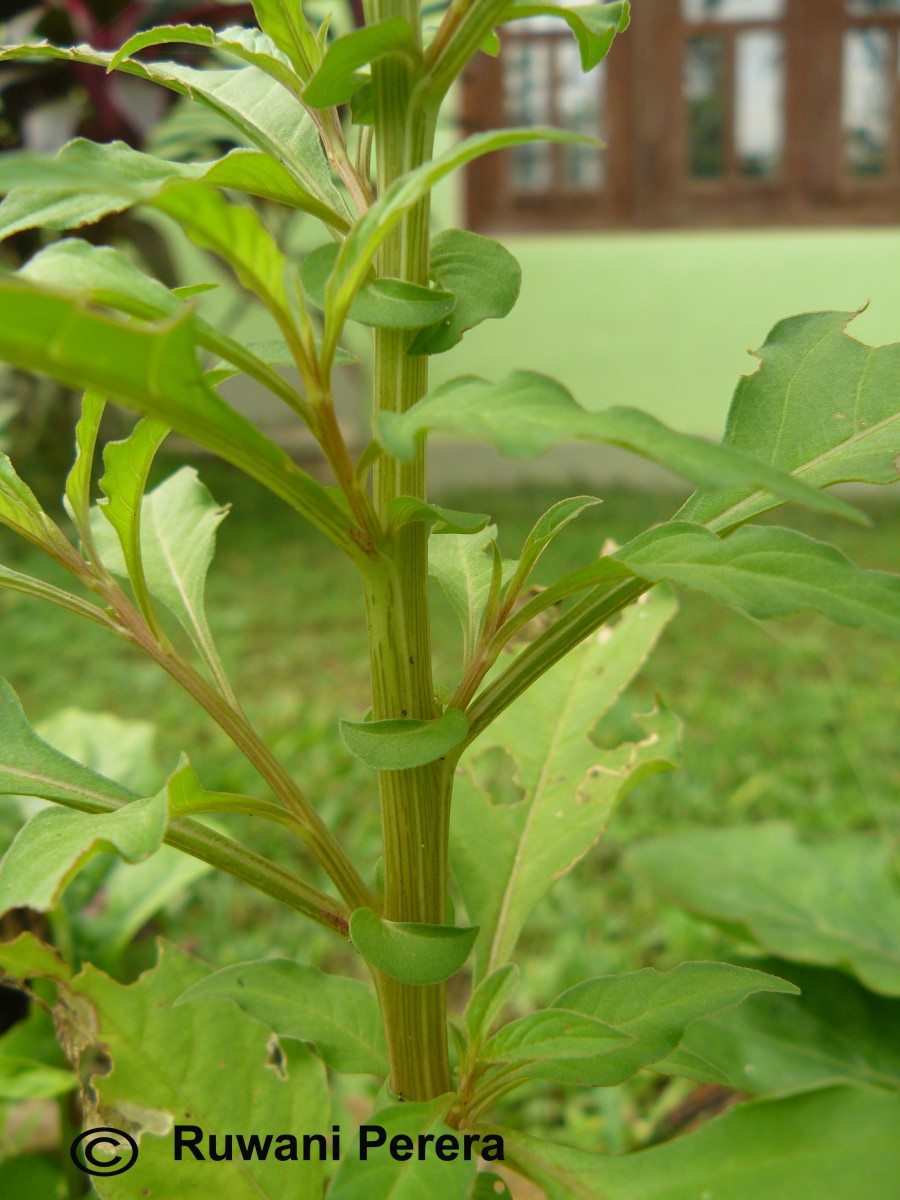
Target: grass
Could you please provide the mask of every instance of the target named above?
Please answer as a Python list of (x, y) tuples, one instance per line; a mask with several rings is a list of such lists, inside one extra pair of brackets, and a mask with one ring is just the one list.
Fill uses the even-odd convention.
[[(755, 622), (693, 594), (681, 595), (679, 611), (638, 680), (599, 731), (604, 738), (626, 731), (631, 713), (647, 709), (657, 693), (685, 720), (682, 770), (648, 780), (629, 795), (599, 848), (558, 885), (529, 928), (521, 946), (524, 975), (519, 1004), (536, 1007), (585, 977), (688, 959), (725, 957), (735, 948), (724, 935), (665, 905), (620, 866), (621, 852), (636, 839), (692, 827), (784, 818), (814, 832), (878, 827), (895, 840), (900, 828), (890, 804), (896, 765), (893, 707), (900, 683), (900, 665), (869, 632), (841, 629), (809, 613), (774, 625)], [(361, 597), (352, 569), (257, 486), (208, 460), (200, 473), (217, 499), (234, 501), (208, 584), (209, 611), (224, 660), (249, 714), (370, 875), (375, 866), (379, 820), (371, 775), (343, 751), (336, 730), (338, 716), (358, 717), (368, 705)], [(207, 787), (260, 793), (252, 771), (198, 709), (147, 661), (89, 625), (9, 593), (0, 593), (0, 671), (16, 688), (32, 722), (71, 704), (157, 725), (157, 786), (186, 748)], [(277, 953), (359, 974), (359, 963), (329, 937), (232, 882), (209, 876), (195, 885), (188, 902), (163, 929), (187, 948), (218, 965)], [(564, 1124), (569, 1139), (620, 1150), (640, 1140), (688, 1085), (676, 1082), (662, 1093), (646, 1074), (627, 1088), (564, 1096), (551, 1087), (530, 1090), (518, 1118), (546, 1128)], [(540, 580), (591, 560), (606, 537), (622, 541), (675, 510), (678, 494), (617, 489), (566, 531), (541, 564)], [(861, 565), (900, 568), (900, 506), (874, 502), (871, 528), (853, 527), (801, 512), (791, 520), (812, 535), (836, 541)], [(531, 523), (558, 495), (539, 490), (438, 498), (449, 504), (492, 513), (499, 524), (505, 554), (515, 554)], [(459, 635), (452, 616), (438, 601), (435, 610), (436, 676), (451, 685)], [(0, 562), (52, 578), (37, 552), (0, 530)], [(232, 817), (233, 833), (297, 867), (279, 834)], [(10, 804), (0, 829), (11, 835), (17, 823)], [(155, 474), (162, 477), (179, 463), (163, 459)]]
[[(899, 673), (875, 635), (839, 628), (808, 614), (776, 624), (755, 622), (692, 594), (682, 594), (680, 610), (642, 676), (611, 718), (612, 729), (660, 695), (685, 720), (684, 767), (678, 774), (647, 781), (632, 795), (599, 855), (577, 876), (584, 882), (615, 870), (618, 848), (631, 839), (694, 824), (720, 824), (784, 817), (814, 831), (889, 826), (894, 743), (891, 714)], [(209, 608), (223, 656), (249, 713), (310, 795), (319, 803), (370, 868), (378, 822), (370, 776), (344, 752), (335, 730), (338, 716), (358, 717), (368, 705), (361, 599), (352, 569), (265, 493), (210, 461), (201, 472), (218, 500), (234, 499), (209, 584)], [(152, 722), (157, 726), (160, 779), (186, 748), (209, 788), (254, 790), (253, 773), (205, 717), (153, 665), (92, 627), (8, 593), (0, 595), (0, 670), (15, 686), (32, 721), (70, 704)], [(673, 511), (678, 495), (617, 490), (568, 529), (541, 565), (539, 579), (589, 561), (607, 536), (620, 541)], [(864, 529), (795, 514), (805, 531), (837, 541), (861, 564), (897, 568), (900, 510), (880, 503), (873, 511), (873, 528)], [(533, 519), (555, 498), (538, 492), (441, 498), (495, 515), (506, 554), (514, 554)], [(459, 637), (450, 613), (435, 606), (436, 679), (449, 686)], [(3, 560), (20, 569), (44, 571), (37, 554), (8, 536)], [(605, 915), (635, 953), (633, 922), (624, 909)], [(198, 932), (204, 952), (213, 955), (217, 939)], [(176, 465), (164, 461), (159, 475)]]

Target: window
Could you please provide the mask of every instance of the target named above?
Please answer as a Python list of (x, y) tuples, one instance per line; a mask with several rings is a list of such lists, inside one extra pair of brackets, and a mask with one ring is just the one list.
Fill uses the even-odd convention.
[(467, 176), (468, 218), (473, 228), (572, 229), (624, 226), (732, 225), (900, 221), (900, 0), (633, 0), (631, 28), (615, 42), (610, 58), (588, 76), (581, 75), (576, 46), (565, 23), (546, 16), (505, 25), (499, 59), (479, 55), (466, 80), (463, 117), (469, 131), (505, 125), (555, 124), (596, 135), (605, 149), (551, 145), (522, 146), (475, 162)]

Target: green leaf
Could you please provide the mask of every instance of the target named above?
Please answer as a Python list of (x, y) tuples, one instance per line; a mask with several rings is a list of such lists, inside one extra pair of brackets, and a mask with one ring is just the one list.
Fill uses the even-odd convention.
[(146, 274), (122, 251), (107, 246), (97, 246), (77, 238), (65, 238), (52, 243), (33, 256), (18, 272), (20, 278), (57, 288), (65, 288), (89, 295), (92, 301), (144, 319), (154, 319), (178, 314), (182, 309), (182, 303), (175, 294), (154, 278)]
[(368, 908), (359, 908), (350, 917), (350, 937), (355, 947), (368, 963), (393, 978), (408, 984), (424, 985), (442, 982), (456, 973), (468, 958), (479, 932), (478, 928), (387, 921)]
[(194, 885), (213, 869), (211, 863), (192, 857), (171, 845), (162, 845), (148, 860), (132, 865), (116, 860), (103, 877), (102, 911), (78, 915), (75, 922), (79, 944), (85, 948), (83, 957), (102, 969), (117, 973), (122, 969), (122, 957), (148, 923), (167, 909), (169, 917), (193, 901), (196, 895)]
[[(0, 1053), (0, 1101), (20, 1101), (52, 1098), (68, 1094), (78, 1086), (78, 1080), (72, 1072), (35, 1062), (27, 1058)], [(0, 1166), (5, 1178), (6, 1164), (5, 1160)]]
[(328, 364), (336, 346), (349, 309), (356, 294), (365, 282), (380, 247), (405, 214), (443, 178), (482, 155), (514, 145), (543, 141), (579, 144), (595, 144), (595, 139), (567, 131), (543, 127), (514, 129), (475, 135), (454, 146), (448, 151), (397, 179), (354, 225), (343, 244), (328, 284), (325, 329), (323, 339), (323, 360)]
[(311, 72), (313, 63), (318, 59), (315, 37), (302, 11), (302, 7), (291, 0), (253, 0), (253, 7), (259, 24), (280, 50), (288, 56), (302, 79), (306, 80)]
[(784, 823), (766, 824), (675, 835), (645, 842), (633, 848), (626, 857), (629, 867), (648, 879), (665, 897), (706, 918), (719, 922), (778, 956), (848, 970), (873, 991), (900, 996), (900, 887), (892, 869), (889, 850), (881, 838), (862, 834), (845, 834), (812, 844), (801, 841), (796, 831)]
[(156, 454), (169, 432), (168, 426), (151, 418), (143, 418), (126, 439), (106, 444), (103, 454), (105, 472), (99, 482), (105, 498), (98, 501), (98, 508), (114, 529), (121, 548), (124, 571), (131, 583), (140, 609), (154, 628), (156, 622), (149, 596), (141, 554), (141, 523), (142, 501), (152, 463)]
[(579, 496), (558, 501), (540, 517), (528, 534), (512, 580), (507, 593), (515, 597), (524, 585), (544, 551), (553, 539), (571, 522), (588, 509), (603, 502), (598, 498), (591, 496)]
[(145, 720), (123, 719), (109, 712), (87, 711), (73, 707), (67, 707), (40, 721), (36, 728), (37, 734), (52, 747), (83, 766), (132, 790), (129, 799), (148, 795), (157, 789), (159, 772), (155, 751), (156, 727)]
[(384, 57), (399, 55), (412, 62), (420, 61), (421, 57), (409, 21), (403, 16), (373, 22), (363, 28), (337, 38), (329, 46), (321, 64), (313, 74), (303, 93), (304, 102), (314, 108), (326, 108), (346, 103), (366, 80), (366, 76), (359, 74), (360, 69)]
[[(171, 946), (164, 946), (157, 966), (127, 988), (89, 965), (71, 982), (49, 972), (60, 993), (55, 1015), (74, 1068), (85, 1078), (84, 1126), (111, 1126), (128, 1131), (139, 1143), (139, 1158), (128, 1174), (96, 1180), (102, 1200), (131, 1200), (143, 1190), (155, 1197), (173, 1193), (174, 1125), (195, 1125), (203, 1132), (202, 1150), (208, 1161), (198, 1162), (188, 1150), (177, 1165), (178, 1190), (184, 1197), (209, 1195), (209, 1138), (215, 1134), (221, 1148), (226, 1133), (269, 1134), (329, 1131), (330, 1121), (324, 1067), (311, 1052), (298, 1045), (280, 1046), (272, 1035), (235, 1006), (210, 997), (176, 1009), (173, 1001), (208, 973), (206, 968)], [(272, 1149), (264, 1161), (251, 1157), (246, 1162), (235, 1147), (234, 1159), (217, 1162), (215, 1189), (230, 1200), (321, 1200), (324, 1169), (315, 1155), (301, 1166), (277, 1160)], [(7, 948), (0, 947), (0, 964)]]
[(784, 617), (811, 608), (849, 627), (868, 627), (895, 637), (900, 636), (900, 577), (885, 572), (858, 569), (839, 549), (788, 529), (773, 527), (742, 527), (724, 539), (700, 526), (675, 521), (654, 528), (618, 550), (613, 557), (623, 562), (638, 575), (654, 581), (663, 579), (704, 592), (760, 618)]
[[(381, 278), (364, 285), (354, 299), (348, 314), (349, 318), (368, 326), (402, 329), (418, 329), (441, 321), (454, 309), (455, 299), (449, 292), (430, 289), (395, 279)], [(311, 252), (305, 259), (300, 270), (300, 279), (304, 292), (317, 307), (324, 309), (326, 301), (326, 286), (341, 247), (334, 243), (328, 243)]]
[(526, 0), (512, 0), (503, 15), (503, 23), (526, 18), (540, 16), (560, 17), (569, 25), (578, 42), (583, 72), (589, 72), (608, 54), (616, 34), (623, 32), (628, 28), (630, 17), (628, 0), (609, 3), (565, 7), (555, 3), (531, 3)]
[(39, 1196), (48, 1200), (67, 1200), (69, 1193), (68, 1183), (61, 1165), (43, 1154), (35, 1153), (14, 1156), (4, 1159), (2, 1164), (3, 1182), (10, 1195), (19, 1196)]
[(340, 721), (339, 726), (340, 736), (348, 750), (358, 759), (375, 770), (402, 770), (425, 765), (440, 759), (463, 741), (468, 731), (468, 724), (463, 713), (459, 709), (447, 708), (441, 716), (432, 720), (401, 718), (363, 722)]
[(480, 1059), (483, 1063), (520, 1068), (523, 1075), (559, 1083), (591, 1086), (603, 1080), (597, 1078), (598, 1069), (605, 1056), (622, 1050), (630, 1040), (629, 1035), (601, 1021), (581, 1013), (558, 1010), (547, 1010), (520, 1018), (502, 1027), (484, 1046)]
[(492, 1172), (479, 1170), (475, 1180), (474, 1190), (471, 1194), (472, 1200), (513, 1200), (512, 1194), (506, 1181)]
[(115, 852), (128, 862), (137, 862), (150, 856), (161, 845), (166, 829), (168, 814), (164, 795), (132, 801), (111, 814), (91, 815), (56, 809), (43, 809), (33, 816), (18, 833), (0, 863), (0, 913), (19, 907), (27, 907), (40, 911), (50, 910), (73, 877), (95, 853), (106, 850)]
[(36, 578), (22, 574), (0, 565), (0, 587), (36, 599), (40, 599), (93, 621), (109, 629), (107, 616), (103, 609), (74, 595)]
[[(94, 302), (150, 321), (183, 312), (181, 300), (207, 287), (169, 290), (152, 277), (146, 275), (123, 253), (113, 248), (93, 245), (80, 239), (68, 238), (49, 244), (18, 271), (19, 277), (55, 288), (67, 288)], [(271, 367), (281, 365), (295, 366), (295, 361), (285, 342), (278, 340), (244, 345), (222, 333), (194, 314), (197, 344), (235, 365), (228, 375), (243, 370), (296, 408), (299, 397)], [(343, 361), (340, 350), (335, 361)]]
[(672, 472), (704, 487), (729, 488), (741, 482), (767, 488), (781, 498), (858, 519), (855, 509), (739, 451), (671, 430), (648, 414), (621, 407), (592, 413), (580, 407), (561, 383), (535, 372), (517, 371), (495, 384), (470, 376), (446, 382), (403, 413), (379, 413), (375, 434), (386, 451), (404, 461), (412, 459), (421, 440), (432, 431), (488, 441), (504, 454), (515, 459), (530, 459), (567, 440), (585, 440), (615, 445), (656, 462)]
[(474, 990), (465, 1013), (465, 1026), (471, 1043), (477, 1047), (487, 1038), (491, 1028), (505, 1005), (511, 997), (518, 983), (520, 974), (519, 969), (515, 964), (507, 964), (492, 973), (482, 980)]
[(701, 1197), (729, 1200), (781, 1199), (814, 1200), (827, 1196), (833, 1200), (893, 1200), (900, 1171), (900, 1143), (896, 1137), (900, 1098), (870, 1095), (855, 1089), (842, 1088), (781, 1100), (758, 1101), (733, 1107), (698, 1130), (658, 1146), (625, 1156), (598, 1155), (540, 1140), (506, 1128), (501, 1131), (510, 1165), (536, 1182), (551, 1200), (697, 1200)]
[(66, 509), (76, 527), (83, 544), (89, 551), (93, 552), (93, 541), (90, 527), (91, 481), (93, 461), (106, 399), (88, 390), (82, 398), (81, 413), (75, 432), (76, 454), (74, 463), (66, 479), (64, 501)]
[(5, 680), (0, 680), (0, 794), (34, 796), (63, 803), (99, 802), (104, 805), (114, 802), (122, 803), (136, 799), (135, 794), (119, 784), (76, 762), (40, 738), (28, 722), (13, 690)]
[(115, 52), (109, 71), (120, 67), (125, 60), (144, 48), (168, 44), (198, 45), (230, 55), (252, 65), (279, 82), (290, 92), (299, 95), (301, 81), (295, 73), (288, 56), (282, 53), (267, 34), (251, 28), (232, 26), (216, 31), (201, 25), (179, 24), (158, 26), (137, 33)]
[[(379, 1136), (374, 1127), (384, 1129), (384, 1145), (379, 1149), (369, 1148), (366, 1160), (361, 1160), (359, 1144), (343, 1157), (328, 1190), (329, 1200), (422, 1200), (467, 1200), (475, 1177), (478, 1149), (468, 1162), (462, 1153), (463, 1135), (445, 1125), (442, 1119), (450, 1106), (448, 1096), (435, 1101), (418, 1103), (408, 1102), (379, 1109), (364, 1128), (372, 1129), (370, 1146)], [(418, 1157), (419, 1136), (431, 1138), (423, 1157)], [(387, 1150), (394, 1138), (400, 1139), (395, 1144), (404, 1158), (393, 1158)], [(455, 1144), (459, 1146), (459, 1155), (446, 1159), (436, 1153), (439, 1144), (443, 1155), (447, 1155)]]
[(4, 524), (18, 534), (55, 557), (65, 558), (73, 551), (56, 525), (44, 511), (31, 490), (17, 474), (10, 460), (4, 453), (0, 452), (0, 524)]
[(231, 1000), (245, 1012), (278, 1035), (312, 1043), (328, 1066), (338, 1072), (386, 1075), (388, 1070), (387, 1054), (378, 1003), (370, 988), (361, 982), (326, 973), (308, 965), (277, 958), (234, 965), (213, 973), (192, 986), (178, 1001), (179, 1005), (212, 996)]
[(351, 553), (346, 514), (326, 489), (316, 483), (283, 452), (204, 383), (195, 350), (195, 327), (190, 311), (173, 321), (138, 328), (100, 315), (59, 294), (10, 276), (0, 278), (0, 359), (27, 370), (51, 376), (71, 386), (96, 389), (141, 414), (153, 416), (233, 463), (294, 507)]
[[(872, 348), (846, 335), (846, 326), (855, 314), (827, 312), (792, 317), (777, 323), (758, 353), (759, 370), (739, 380), (728, 417), (724, 441), (727, 446), (747, 452), (819, 489), (844, 480), (884, 484), (897, 480), (898, 425), (897, 382), (900, 372), (900, 343)], [(690, 498), (677, 516), (721, 530), (730, 528), (774, 506), (773, 496), (753, 490), (740, 489), (721, 495), (698, 493)]]
[[(129, 553), (120, 556), (116, 545), (104, 528), (95, 522), (95, 539), (101, 558), (111, 572), (132, 577), (132, 558), (140, 557), (149, 594), (165, 605), (176, 617), (220, 684), (224, 684), (224, 675), (205, 612), (205, 592), (206, 578), (214, 555), (216, 531), (229, 510), (218, 505), (200, 480), (194, 468), (183, 467), (144, 497), (140, 505), (140, 548), (136, 542), (136, 523), (128, 524), (126, 511), (123, 522), (129, 537)], [(137, 482), (142, 486), (146, 474)], [(131, 498), (136, 500), (136, 487)]]
[[(157, 83), (210, 108), (235, 126), (244, 137), (285, 169), (297, 186), (332, 216), (321, 218), (341, 229), (348, 226), (346, 206), (333, 182), (315, 124), (298, 99), (265, 73), (250, 65), (234, 70), (199, 69), (172, 62), (143, 63), (127, 58), (117, 69)], [(109, 69), (114, 54), (95, 50), (91, 46), (59, 47), (46, 42), (0, 48), (0, 61), (7, 61), (50, 58), (96, 65)], [(220, 186), (231, 186), (223, 181), (218, 181)], [(270, 168), (263, 168), (271, 178)]]
[[(134, 792), (74, 761), (42, 740), (27, 722), (15, 694), (5, 680), (0, 679), (0, 795), (32, 795), (95, 815), (112, 815), (120, 805), (140, 799)], [(296, 874), (274, 864), (247, 847), (239, 845), (205, 825), (183, 819), (171, 823), (165, 837), (172, 846), (239, 878), (249, 879), (259, 890), (343, 934), (346, 926), (330, 917), (331, 909), (322, 907), (323, 895), (297, 879)]]
[(476, 533), (483, 529), (490, 520), (490, 516), (486, 514), (471, 513), (450, 509), (408, 496), (399, 496), (392, 499), (387, 507), (386, 522), (388, 533), (393, 532), (407, 524), (420, 521), (430, 526), (430, 532), (436, 536), (448, 534), (465, 534)]
[[(787, 1094), (844, 1084), (883, 1091), (900, 1091), (900, 1001), (874, 995), (844, 974), (777, 960), (765, 960), (765, 968), (783, 975), (801, 988), (801, 997), (755, 996), (734, 1009), (700, 1019), (687, 1030), (680, 1048), (724, 1074), (733, 1088), (747, 1095)], [(679, 1073), (680, 1061), (665, 1060), (654, 1064), (657, 1071)]]
[[(670, 596), (654, 591), (644, 603), (631, 607), (616, 625), (606, 627), (557, 664), (471, 745), (462, 761), (464, 771), (457, 777), (451, 826), (451, 863), (470, 918), (484, 930), (476, 954), (479, 979), (509, 961), (527, 917), (557, 879), (570, 870), (600, 838), (620, 798), (646, 775), (671, 767), (677, 741), (678, 724), (665, 710), (640, 717), (644, 738), (601, 751), (587, 735), (610, 708), (641, 666), (675, 610)], [(513, 804), (496, 800), (478, 785), (478, 755), (498, 748), (512, 757), (523, 798)]]
[(231, 204), (218, 193), (200, 185), (185, 185), (165, 191), (153, 201), (153, 206), (175, 220), (195, 244), (217, 255), (231, 266), (240, 283), (259, 297), (281, 322), (293, 325), (284, 280), (286, 261), (275, 240), (266, 228), (258, 214), (248, 207)]
[(553, 1008), (585, 1014), (623, 1031), (633, 1039), (630, 1044), (618, 1047), (592, 1064), (578, 1064), (592, 1085), (610, 1086), (623, 1082), (644, 1067), (658, 1061), (675, 1050), (689, 1026), (699, 1018), (739, 1004), (749, 996), (762, 991), (797, 994), (798, 990), (792, 983), (759, 971), (726, 963), (683, 963), (666, 973), (647, 968), (634, 972), (587, 981), (560, 995), (553, 1003)]
[(173, 162), (140, 152), (119, 141), (99, 144), (77, 137), (52, 157), (26, 152), (5, 155), (2, 190), (10, 193), (0, 206), (0, 238), (31, 228), (68, 229), (94, 223), (103, 217), (152, 199), (170, 188), (192, 183), (243, 192), (304, 210), (342, 231), (349, 227), (345, 216), (296, 181), (276, 157), (255, 150), (237, 149), (212, 162), (194, 163)]
[(430, 274), (439, 288), (454, 295), (456, 302), (453, 312), (434, 328), (421, 331), (414, 339), (409, 350), (410, 355), (433, 355), (444, 352), (460, 342), (465, 332), (486, 320), (505, 317), (512, 309), (518, 297), (521, 284), (521, 268), (511, 253), (499, 243), (489, 238), (465, 230), (451, 229), (436, 235), (431, 244)]
[[(496, 544), (497, 527), (492, 525), (476, 533), (464, 535), (445, 535), (428, 540), (428, 573), (437, 580), (461, 623), (464, 637), (464, 661), (468, 662), (473, 654), (495, 576)], [(501, 584), (513, 574), (515, 563), (503, 560), (501, 564)]]

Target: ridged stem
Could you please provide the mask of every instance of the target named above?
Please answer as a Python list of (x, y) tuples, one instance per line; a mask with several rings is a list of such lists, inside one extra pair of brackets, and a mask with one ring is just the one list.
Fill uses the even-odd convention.
[[(438, 715), (433, 694), (427, 579), (427, 534), (422, 522), (404, 526), (364, 576), (372, 677), (373, 714), (376, 719), (405, 716), (429, 719)], [(378, 773), (384, 844), (384, 915), (388, 920), (442, 923), (445, 915), (449, 797), (441, 764)], [(450, 1089), (444, 985), (414, 986), (383, 976), (378, 980), (391, 1066), (391, 1085), (394, 1093), (411, 1100), (427, 1099)], [(417, 108), (413, 94), (420, 70), (397, 55), (373, 64), (378, 187), (381, 194), (396, 178), (430, 158), (436, 114)], [(427, 358), (409, 357), (410, 332), (378, 329), (375, 341), (374, 409), (378, 412), (404, 412), (427, 391)], [(411, 211), (383, 245), (378, 260), (379, 274), (427, 286), (429, 269), (429, 204), (426, 198)], [(383, 456), (374, 471), (374, 502), (383, 524), (390, 502), (399, 495), (426, 497), (424, 451), (408, 464)], [(369, 21), (404, 16), (416, 32), (420, 29), (418, 4), (409, 0), (375, 0), (367, 6)]]

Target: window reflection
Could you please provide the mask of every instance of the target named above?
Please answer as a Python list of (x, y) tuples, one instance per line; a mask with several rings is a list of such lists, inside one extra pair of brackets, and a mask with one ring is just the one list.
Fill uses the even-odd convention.
[(854, 176), (861, 177), (882, 175), (887, 169), (890, 131), (892, 76), (891, 64), (892, 36), (886, 28), (869, 28), (847, 32), (844, 37), (843, 52), (842, 124), (845, 168)]
[(737, 168), (742, 175), (769, 177), (777, 175), (781, 168), (784, 146), (784, 65), (782, 36), (773, 31), (758, 30), (745, 32), (737, 37), (735, 51), (734, 139)]
[[(552, 96), (551, 47), (549, 42), (530, 38), (511, 39), (505, 48), (504, 89), (504, 103), (509, 125), (522, 127), (552, 124)], [(516, 146), (512, 151), (512, 184), (515, 191), (538, 192), (549, 190), (552, 184), (552, 161), (550, 144), (532, 143)]]
[(846, 10), (850, 15), (859, 16), (868, 16), (883, 13), (895, 13), (900, 14), (900, 0), (846, 0)]
[(689, 169), (692, 177), (698, 179), (720, 178), (725, 172), (725, 110), (724, 77), (725, 42), (720, 35), (705, 35), (691, 38), (686, 45), (683, 82), (684, 94), (687, 107), (689, 158)]
[[(605, 90), (605, 67), (603, 63), (588, 76), (582, 73), (578, 46), (573, 40), (567, 40), (556, 45), (558, 89), (557, 95), (558, 121), (566, 129), (596, 137), (604, 138), (604, 132), (601, 126), (603, 97)], [(603, 185), (605, 173), (602, 152), (595, 147), (584, 145), (563, 145), (561, 149), (563, 174), (563, 181), (567, 186), (582, 189), (592, 189)]]
[(751, 21), (779, 19), (785, 15), (785, 0), (681, 0), (682, 15), (686, 21), (695, 22), (716, 20), (725, 21)]

